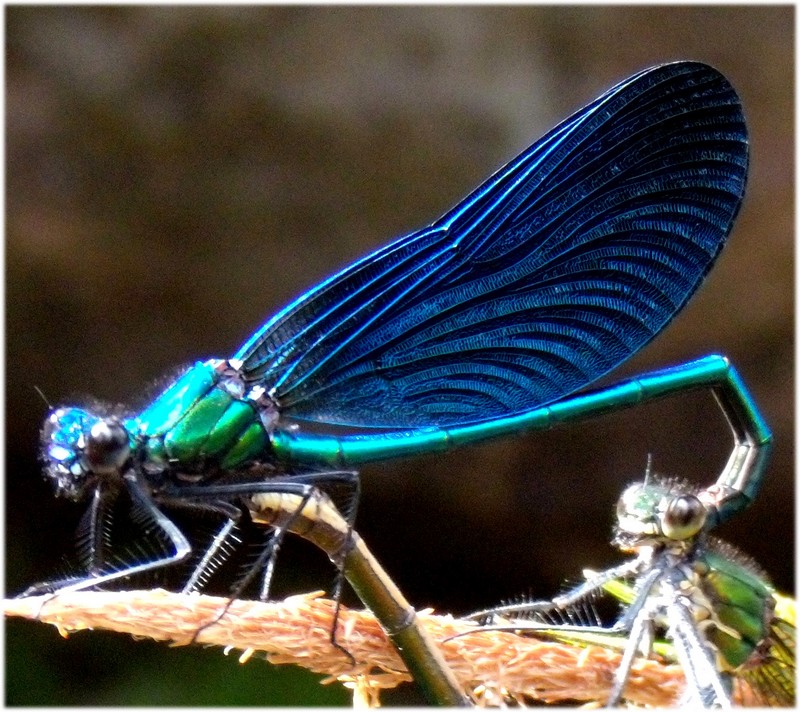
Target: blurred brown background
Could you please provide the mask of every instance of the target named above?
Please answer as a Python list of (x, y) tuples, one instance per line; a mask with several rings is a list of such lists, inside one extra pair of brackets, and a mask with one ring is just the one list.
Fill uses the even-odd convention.
[[(11, 7), (6, 9), (7, 205), (7, 587), (10, 594), (51, 575), (70, 542), (82, 508), (53, 499), (36, 462), (38, 430), (47, 409), (34, 387), (56, 404), (90, 395), (139, 408), (162, 375), (197, 358), (229, 356), (272, 312), (334, 270), (396, 236), (429, 223), (550, 127), (622, 78), (649, 65), (679, 59), (704, 60), (725, 73), (741, 95), (751, 131), (752, 159), (747, 198), (728, 246), (699, 295), (661, 337), (620, 371), (616, 378), (718, 351), (733, 358), (776, 434), (775, 455), (757, 503), (719, 533), (754, 556), (784, 591), (794, 586), (793, 77), (794, 10), (790, 7), (562, 7), (86, 8)], [(525, 592), (549, 598), (586, 566), (603, 567), (620, 560), (608, 544), (614, 504), (624, 485), (641, 476), (650, 453), (657, 471), (705, 484), (716, 478), (730, 448), (729, 432), (711, 397), (699, 393), (576, 426), (455, 452), (365, 467), (358, 529), (414, 605), (461, 613)], [(292, 671), (273, 671), (257, 660), (243, 666), (215, 651), (174, 650), (104, 634), (82, 634), (65, 641), (43, 626), (14, 622), (7, 627), (7, 704), (336, 704), (348, 698)], [(330, 568), (307, 569), (308, 552), (289, 553), (279, 562), (278, 577), (285, 590), (310, 590), (330, 585)]]

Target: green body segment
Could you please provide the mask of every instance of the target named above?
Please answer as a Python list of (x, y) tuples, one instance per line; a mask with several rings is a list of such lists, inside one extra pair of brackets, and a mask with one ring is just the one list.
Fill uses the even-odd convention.
[[(699, 572), (699, 579), (696, 583), (701, 595), (697, 597), (699, 601), (706, 600), (710, 605), (711, 618), (719, 621), (722, 627), (709, 624), (705, 629), (705, 637), (716, 647), (719, 666), (723, 671), (733, 671), (752, 662), (757, 664), (757, 649), (771, 634), (771, 625), (776, 616), (776, 598), (773, 590), (766, 580), (742, 564), (717, 551), (707, 550), (701, 554), (693, 567)], [(631, 605), (637, 596), (633, 586), (620, 580), (612, 580), (603, 585), (604, 590), (626, 605)], [(654, 646), (654, 650), (671, 659), (670, 646), (662, 643), (660, 650)], [(686, 594), (693, 593), (690, 586)]]
[(144, 436), (148, 457), (155, 461), (179, 463), (189, 471), (213, 463), (224, 469), (231, 469), (264, 457), (270, 450), (269, 438), (261, 422), (257, 408), (253, 402), (236, 396), (220, 385), (220, 378), (213, 361), (197, 364), (186, 372), (134, 421), (135, 431)]
[(768, 638), (775, 607), (773, 591), (764, 579), (742, 565), (713, 551), (707, 551), (700, 560), (708, 567), (708, 572), (702, 576), (700, 586), (703, 593), (712, 603), (714, 615), (722, 625), (718, 627), (711, 625), (705, 633), (717, 650), (722, 669), (734, 670), (747, 663), (756, 651), (760, 643)]

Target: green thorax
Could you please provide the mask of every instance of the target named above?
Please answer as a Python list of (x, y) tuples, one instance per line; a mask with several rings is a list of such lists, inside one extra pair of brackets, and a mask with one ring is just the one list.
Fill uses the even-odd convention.
[(261, 394), (245, 394), (245, 386), (236, 368), (227, 361), (212, 360), (196, 363), (171, 385), (139, 415), (126, 423), (129, 431), (136, 434), (146, 452), (145, 457), (147, 462), (157, 466), (178, 465), (186, 468), (187, 472), (198, 472), (212, 464), (225, 469), (235, 468), (263, 458), (270, 449), (270, 442), (262, 415), (264, 410), (258, 398)]
[(706, 599), (711, 610), (705, 635), (717, 651), (718, 662), (722, 670), (733, 670), (758, 662), (759, 655), (769, 637), (770, 625), (774, 616), (775, 602), (771, 586), (736, 550), (719, 542), (714, 542), (710, 548), (700, 553), (694, 563), (694, 568), (698, 575), (697, 585), (702, 597)]

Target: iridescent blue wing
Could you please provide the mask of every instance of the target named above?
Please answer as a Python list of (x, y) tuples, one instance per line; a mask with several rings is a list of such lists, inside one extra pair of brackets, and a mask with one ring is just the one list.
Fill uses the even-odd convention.
[(697, 288), (722, 247), (742, 200), (747, 172), (747, 133), (739, 99), (725, 78), (714, 69), (698, 63), (682, 62), (650, 68), (624, 81), (556, 127), (430, 227), (404, 237), (349, 266), (298, 299), (264, 325), (238, 352), (248, 382), (263, 384), (275, 397), (284, 418), (354, 426), (398, 428), (467, 424), (525, 412), (582, 388), (627, 359), (661, 331)]

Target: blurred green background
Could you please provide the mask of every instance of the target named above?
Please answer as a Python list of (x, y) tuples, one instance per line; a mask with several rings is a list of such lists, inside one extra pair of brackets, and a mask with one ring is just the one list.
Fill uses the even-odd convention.
[[(7, 303), (6, 416), (7, 593), (52, 575), (70, 544), (82, 507), (54, 500), (37, 464), (38, 430), (47, 409), (34, 387), (58, 404), (90, 395), (139, 408), (162, 376), (196, 359), (228, 356), (274, 311), (325, 276), (391, 238), (429, 223), (547, 129), (619, 80), (646, 66), (676, 59), (701, 59), (724, 72), (740, 93), (752, 133), (752, 162), (747, 198), (728, 246), (701, 292), (664, 334), (615, 376), (619, 377), (717, 351), (733, 358), (776, 434), (776, 451), (759, 501), (719, 533), (755, 557), (784, 591), (794, 588), (793, 75), (794, 10), (790, 7), (172, 7), (14, 7), (6, 12)], [(642, 475), (650, 452), (657, 471), (705, 484), (716, 478), (731, 445), (728, 429), (709, 395), (694, 394), (576, 426), (454, 452), (365, 467), (358, 529), (413, 604), (459, 614), (525, 592), (549, 598), (586, 566), (602, 567), (620, 560), (608, 543), (615, 500), (625, 485)], [(12, 705), (347, 704), (345, 691), (295, 669), (274, 669), (255, 659), (244, 666), (217, 650), (174, 649), (103, 633), (83, 633), (64, 640), (43, 625), (10, 620), (6, 629), (6, 703)], [(320, 558), (296, 544), (278, 562), (279, 585), (283, 593), (326, 588), (333, 573)], [(418, 702), (411, 692), (394, 702)]]

